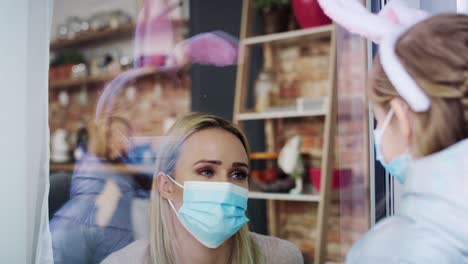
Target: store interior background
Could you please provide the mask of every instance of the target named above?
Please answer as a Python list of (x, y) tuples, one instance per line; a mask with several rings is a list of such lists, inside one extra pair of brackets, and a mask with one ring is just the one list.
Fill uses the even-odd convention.
[[(350, 186), (332, 191), (327, 234), (327, 261), (341, 263), (350, 248), (371, 226), (371, 195), (369, 163), (373, 161), (369, 149), (369, 118), (363, 89), (368, 67), (368, 57), (367, 42), (339, 28), (337, 32), (337, 87), (338, 93), (335, 168), (348, 168), (353, 172)], [(236, 88), (237, 66), (221, 67), (194, 65), (180, 77), (185, 86), (174, 88), (170, 80), (149, 77), (138, 81), (138, 89), (127, 116), (133, 122), (136, 135), (162, 135), (162, 126), (166, 119), (182, 115), (190, 111), (197, 111), (215, 114), (232, 121)], [(95, 82), (76, 86), (69, 88), (61, 84), (49, 89), (49, 120), (51, 139), (56, 129), (64, 128), (70, 136), (85, 125), (95, 114), (95, 106), (104, 86), (102, 82)], [(180, 40), (199, 33), (220, 30), (239, 37), (241, 23), (242, 1), (185, 0), (183, 9), (175, 19), (180, 21), (176, 34)], [(318, 204), (304, 201), (278, 201), (275, 210), (281, 229), (274, 234), (296, 244), (302, 251), (308, 264), (314, 260)], [(135, 23), (138, 13), (138, 0), (84, 0), (80, 1), (62, 0), (55, 1), (52, 25), (52, 39), (56, 37), (57, 28), (71, 16), (88, 17), (96, 12), (120, 9), (128, 13)], [(133, 53), (134, 35), (130, 33), (125, 36), (107, 40), (97, 45), (80, 45), (76, 47), (88, 60), (110, 52), (123, 57), (131, 57)], [(65, 179), (71, 176), (71, 172), (60, 167), (54, 169), (51, 165), (50, 217), (67, 198), (69, 185)], [(272, 234), (269, 229), (268, 202), (263, 199), (250, 199), (248, 211), (251, 229), (262, 234)], [(250, 121), (245, 127), (253, 152), (265, 151), (265, 123), (261, 121)], [(323, 130), (323, 122), (314, 117), (290, 124), (290, 128), (299, 134), (310, 135)], [(455, 1), (421, 1), (407, 0), (412, 5), (432, 12), (455, 11)], [(263, 56), (261, 50), (253, 50), (250, 68), (249, 87), (253, 87), (262, 66)], [(253, 31), (260, 35), (262, 28), (260, 16), (256, 16)], [(68, 104), (61, 105), (59, 97), (64, 90), (70, 98)], [(254, 105), (253, 89), (249, 89), (247, 104)], [(161, 96), (154, 96), (156, 84), (161, 81)], [(384, 199), (383, 196), (376, 195), (377, 199)], [(383, 204), (376, 200), (374, 204)], [(305, 183), (311, 185), (306, 178)]]

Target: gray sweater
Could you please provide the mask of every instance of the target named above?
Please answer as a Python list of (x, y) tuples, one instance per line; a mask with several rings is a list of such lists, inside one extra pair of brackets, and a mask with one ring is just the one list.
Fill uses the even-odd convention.
[[(273, 237), (265, 236), (253, 233), (250, 233), (253, 240), (259, 246), (260, 250), (265, 257), (265, 263), (272, 264), (303, 264), (304, 262), (301, 252), (295, 245), (288, 241)], [(101, 264), (146, 264), (149, 257), (149, 242), (145, 240), (137, 240), (126, 247), (112, 254), (104, 260)]]

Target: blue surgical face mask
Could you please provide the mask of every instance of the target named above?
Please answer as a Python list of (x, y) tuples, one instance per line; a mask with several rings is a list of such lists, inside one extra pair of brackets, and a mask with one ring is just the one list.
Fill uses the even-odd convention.
[(374, 134), (376, 153), (376, 158), (388, 172), (398, 180), (402, 184), (405, 182), (407, 169), (412, 159), (411, 155), (407, 152), (400, 154), (388, 162), (390, 163), (386, 163), (382, 155), (381, 147), (382, 137), (394, 114), (394, 110), (392, 108), (387, 115), (385, 119), (381, 129), (375, 129)]
[(238, 231), (245, 223), (249, 221), (245, 214), (247, 208), (248, 190), (228, 182), (185, 181), (183, 186), (167, 175), (168, 178), (176, 185), (184, 189), (183, 196), (183, 202), (181, 208), (177, 211), (170, 199), (168, 201), (181, 223), (190, 234), (202, 244), (209, 248), (216, 248)]

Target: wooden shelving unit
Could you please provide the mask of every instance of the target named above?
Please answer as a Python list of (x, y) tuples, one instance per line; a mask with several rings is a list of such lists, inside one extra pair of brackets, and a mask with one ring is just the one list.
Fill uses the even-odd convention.
[(241, 44), (246, 46), (250, 45), (254, 45), (272, 42), (291, 41), (292, 39), (305, 38), (310, 39), (308, 40), (329, 36), (334, 29), (334, 25), (328, 25), (306, 29), (302, 29), (285, 32), (264, 35), (262, 36), (246, 37), (245, 39), (241, 40)]
[[(55, 40), (50, 43), (50, 51), (57, 51), (63, 49), (73, 48), (78, 47), (85, 45), (95, 44), (102, 41), (106, 41), (118, 39), (124, 39), (133, 36), (137, 25), (133, 24), (124, 25), (117, 28), (109, 28), (101, 30), (82, 33), (71, 39), (61, 39)], [(186, 20), (173, 20), (172, 22), (173, 26), (178, 28), (182, 27), (186, 27), (188, 23)]]
[[(306, 29), (297, 30), (260, 36), (252, 36), (254, 10), (252, 0), (243, 0), (239, 54), (237, 73), (234, 112), (234, 123), (240, 123), (252, 120), (265, 120), (265, 126), (267, 146), (266, 153), (273, 153), (278, 150), (274, 146), (273, 123), (287, 118), (324, 117), (324, 141), (321, 153), (321, 179), (322, 191), (318, 194), (301, 194), (250, 192), (249, 197), (253, 199), (263, 199), (267, 200), (268, 227), (270, 235), (276, 235), (278, 231), (278, 206), (275, 202), (282, 201), (311, 202), (318, 203), (318, 211), (317, 236), (315, 250), (315, 263), (325, 263), (326, 253), (326, 243), (328, 208), (330, 203), (331, 181), (334, 153), (334, 140), (336, 121), (337, 96), (336, 79), (336, 48), (335, 25), (330, 25)], [(250, 70), (251, 50), (255, 45), (263, 45), (264, 49), (271, 49), (279, 45), (297, 43), (303, 41), (319, 40), (328, 39), (330, 44), (327, 97), (321, 109), (298, 111), (285, 111), (253, 112), (245, 106), (247, 99), (249, 74)], [(271, 62), (271, 58), (265, 57), (267, 61)]]
[(80, 34), (74, 38), (70, 39), (61, 39), (53, 41), (50, 45), (50, 51), (56, 51), (60, 49), (71, 48), (87, 44), (86, 45), (94, 43), (105, 40), (107, 41), (111, 39), (124, 38), (131, 36), (134, 32), (135, 28), (135, 24), (131, 24), (123, 26), (116, 28), (110, 28), (97, 31), (91, 31)]
[(319, 110), (296, 111), (282, 111), (260, 112), (261, 113), (254, 112), (238, 113), (236, 116), (236, 120), (239, 121), (262, 120), (272, 119), (295, 118), (305, 117), (320, 116), (326, 116), (326, 109), (321, 109)]
[(252, 199), (276, 200), (285, 201), (289, 201), (310, 202), (319, 202), (320, 200), (320, 195), (310, 194), (298, 194), (280, 193), (276, 193), (256, 192), (249, 192), (249, 198)]
[[(72, 39), (61, 39), (50, 42), (50, 51), (59, 51), (65, 49), (76, 48), (85, 46), (98, 44), (105, 41), (128, 38), (133, 36), (137, 25), (133, 24), (126, 25), (116, 28), (109, 28), (97, 31), (91, 31), (83, 33)], [(89, 76), (73, 79), (60, 80), (51, 82), (49, 84), (49, 89), (62, 89), (70, 87), (77, 86), (107, 82), (113, 79), (121, 73), (106, 73), (94, 76)], [(184, 20), (173, 20), (172, 23), (174, 27), (186, 27), (188, 23)]]
[(279, 155), (279, 153), (273, 152), (255, 152), (250, 154), (250, 159), (253, 160), (262, 160), (277, 159)]
[[(96, 164), (98, 165), (89, 164), (82, 168), (94, 172), (113, 172), (131, 174), (147, 174), (154, 173), (154, 169), (150, 166), (138, 165), (111, 164)], [(70, 172), (75, 170), (75, 164), (69, 163), (50, 163), (50, 171), (65, 171)]]
[(49, 85), (49, 89), (61, 89), (73, 86), (78, 86), (92, 84), (98, 83), (107, 82), (113, 79), (118, 76), (120, 72), (119, 73), (109, 74), (104, 74), (95, 76), (91, 76), (73, 79), (69, 79), (50, 82)]

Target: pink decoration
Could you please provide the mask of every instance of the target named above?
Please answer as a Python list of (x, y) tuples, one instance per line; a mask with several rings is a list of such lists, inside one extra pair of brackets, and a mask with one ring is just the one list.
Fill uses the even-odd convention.
[(174, 39), (174, 29), (169, 14), (176, 6), (168, 6), (165, 0), (145, 0), (143, 7), (139, 13), (135, 33), (134, 53), (135, 67), (153, 66), (158, 66), (162, 65), (161, 61), (154, 58), (167, 56), (166, 55), (171, 51), (175, 44)]
[(172, 54), (174, 62), (173, 63), (180, 66), (190, 63), (206, 64), (216, 66), (225, 66), (232, 65), (237, 63), (238, 41), (235, 37), (221, 31), (214, 31), (216, 32), (201, 33), (181, 42), (177, 44)]
[(400, 0), (392, 0), (377, 14), (370, 13), (358, 0), (318, 0), (318, 2), (326, 14), (338, 24), (353, 33), (358, 34), (371, 40), (376, 43), (380, 42), (383, 36), (389, 35), (399, 29), (408, 27), (428, 17), (429, 14), (421, 10), (409, 8), (405, 3)]
[(292, 5), (295, 17), (302, 28), (307, 28), (320, 26), (330, 24), (331, 22), (330, 18), (324, 13), (317, 0), (293, 0)]
[[(344, 188), (350, 185), (352, 176), (352, 170), (350, 169), (334, 169), (333, 172), (331, 187), (333, 191), (339, 189)], [(310, 179), (313, 184), (318, 191), (320, 191), (321, 187), (321, 169), (319, 168), (310, 168), (309, 173)]]

